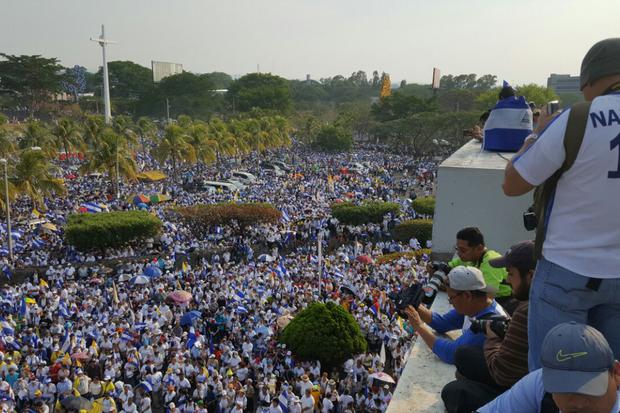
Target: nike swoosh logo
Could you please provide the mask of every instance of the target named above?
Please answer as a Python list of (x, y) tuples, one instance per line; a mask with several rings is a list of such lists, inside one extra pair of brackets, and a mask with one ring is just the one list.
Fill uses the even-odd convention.
[(556, 360), (559, 362), (563, 362), (580, 357), (582, 357), (588, 355), (588, 352), (578, 352), (565, 354), (564, 355), (560, 349), (556, 355)]

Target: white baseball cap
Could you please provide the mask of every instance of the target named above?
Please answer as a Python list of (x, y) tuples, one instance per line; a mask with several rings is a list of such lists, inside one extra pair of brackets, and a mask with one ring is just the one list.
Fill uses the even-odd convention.
[(448, 275), (449, 285), (450, 288), (458, 291), (480, 291), (489, 293), (493, 293), (497, 292), (497, 289), (486, 284), (483, 274), (478, 268), (469, 266), (457, 266), (450, 271)]

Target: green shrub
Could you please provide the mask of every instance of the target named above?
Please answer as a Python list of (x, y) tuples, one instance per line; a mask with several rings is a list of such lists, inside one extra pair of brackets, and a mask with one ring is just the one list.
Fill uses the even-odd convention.
[(350, 225), (357, 225), (369, 223), (381, 223), (385, 215), (391, 212), (396, 214), (400, 211), (400, 207), (398, 204), (390, 202), (372, 201), (365, 201), (360, 205), (356, 205), (350, 202), (345, 202), (331, 205), (332, 215), (333, 216), (338, 219), (339, 222)]
[(392, 235), (398, 241), (403, 242), (407, 242), (412, 238), (417, 238), (421, 245), (425, 245), (426, 241), (432, 239), (432, 231), (433, 221), (429, 219), (416, 219), (405, 221), (397, 225), (393, 230)]
[(157, 235), (161, 229), (162, 223), (157, 217), (145, 211), (123, 211), (118, 212), (87, 214), (74, 214), (69, 216), (65, 233), (66, 241), (80, 250), (88, 250), (98, 248), (117, 247), (132, 241)]
[(279, 338), (296, 356), (303, 360), (320, 360), (323, 370), (330, 370), (335, 367), (340, 367), (342, 363), (353, 355), (364, 353), (367, 349), (367, 344), (359, 326), (351, 314), (342, 307), (331, 302), (326, 304), (320, 303), (314, 303), (299, 313), (295, 317), (282, 332)]
[(435, 197), (430, 196), (426, 197), (418, 198), (414, 200), (412, 206), (416, 213), (429, 216), (433, 216), (435, 208)]
[(351, 150), (353, 143), (353, 137), (351, 131), (348, 130), (340, 126), (328, 125), (322, 126), (312, 144), (313, 147), (318, 150), (330, 152), (343, 152)]
[(218, 225), (229, 225), (236, 222), (242, 229), (248, 226), (260, 223), (277, 223), (281, 217), (281, 212), (272, 205), (265, 203), (246, 203), (246, 204), (230, 202), (231, 203), (203, 204), (186, 207), (180, 207), (176, 209), (185, 222), (189, 224), (194, 231), (201, 232)]

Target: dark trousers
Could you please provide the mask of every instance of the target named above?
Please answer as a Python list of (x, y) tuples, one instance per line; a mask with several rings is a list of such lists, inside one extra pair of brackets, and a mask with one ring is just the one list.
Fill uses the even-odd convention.
[(463, 346), (458, 348), (455, 354), (455, 365), (457, 369), (457, 374), (462, 378), (449, 383), (442, 389), (442, 399), (449, 413), (470, 413), (474, 411), (492, 400), (506, 390), (506, 388), (498, 385), (491, 376), (487, 366), (482, 347), (476, 346)]
[(462, 346), (456, 349), (454, 362), (458, 374), (464, 378), (493, 386), (497, 386), (496, 382), (490, 375), (484, 355), (483, 348), (479, 346)]
[(465, 380), (456, 380), (449, 383), (442, 389), (441, 396), (448, 413), (469, 413), (474, 412), (478, 409), (494, 399), (506, 390), (497, 386), (492, 386), (471, 380), (463, 379)]

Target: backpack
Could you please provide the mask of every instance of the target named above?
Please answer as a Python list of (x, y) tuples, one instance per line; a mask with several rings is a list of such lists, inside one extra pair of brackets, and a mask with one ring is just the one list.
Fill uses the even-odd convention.
[(563, 173), (571, 168), (579, 152), (583, 139), (589, 116), (591, 102), (581, 102), (572, 106), (569, 116), (564, 138), (565, 159), (561, 167), (550, 177), (535, 189), (533, 197), (534, 203), (532, 208), (537, 218), (536, 234), (535, 239), (535, 257), (538, 261), (542, 256), (542, 249), (546, 234), (548, 213), (550, 214), (549, 205), (555, 194), (556, 187)]

